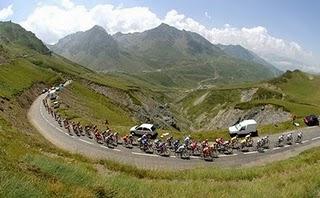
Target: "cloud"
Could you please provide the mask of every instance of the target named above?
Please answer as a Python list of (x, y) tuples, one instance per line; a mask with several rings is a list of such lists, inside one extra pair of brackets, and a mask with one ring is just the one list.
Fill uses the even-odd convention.
[(209, 15), (207, 11), (205, 12), (204, 13), (205, 17), (211, 20), (212, 17)]
[(61, 5), (65, 8), (70, 9), (74, 7), (74, 3), (70, 0), (61, 0)]
[(55, 43), (61, 38), (71, 33), (79, 31), (83, 31), (88, 29), (95, 25), (99, 25), (105, 28), (108, 33), (112, 34), (120, 31), (124, 33), (142, 31), (153, 28), (160, 24), (161, 20), (147, 7), (138, 7), (124, 8), (121, 6), (116, 7), (110, 4), (99, 4), (90, 9), (89, 9), (82, 5), (75, 5), (71, 0), (62, 0), (59, 5), (49, 5), (39, 4), (31, 14), (24, 21), (20, 22), (23, 27), (33, 32), (41, 39), (47, 43)]
[(4, 20), (8, 18), (9, 16), (13, 15), (13, 8), (12, 10), (13, 5), (12, 4), (10, 5), (6, 8), (1, 9), (0, 12), (0, 20)]
[[(78, 5), (69, 0), (60, 0), (59, 5), (38, 4), (34, 11), (23, 21), (19, 23), (28, 30), (32, 31), (41, 39), (47, 43), (55, 43), (61, 38), (69, 34), (79, 31), (83, 31), (88, 29), (95, 25), (99, 25), (105, 28), (108, 33), (113, 34), (117, 32), (129, 33), (134, 32), (141, 32), (156, 27), (162, 22), (169, 24), (179, 29), (183, 29), (199, 33), (214, 44), (218, 43), (225, 44), (238, 44), (256, 53), (267, 60), (277, 65), (285, 65), (285, 69), (288, 68), (294, 69), (299, 67), (306, 70), (320, 70), (320, 68), (308, 66), (318, 64), (320, 61), (315, 59), (312, 53), (304, 49), (296, 42), (290, 42), (283, 39), (272, 36), (265, 27), (260, 26), (254, 27), (243, 27), (239, 28), (226, 24), (222, 27), (208, 28), (201, 24), (197, 21), (180, 13), (175, 10), (170, 10), (162, 20), (147, 7), (133, 7), (127, 8), (122, 5), (116, 6), (109, 4), (99, 4), (89, 9), (83, 5)], [(209, 17), (208, 13), (204, 12), (205, 16)]]
[[(166, 14), (164, 21), (170, 25), (177, 27), (179, 29), (183, 29), (199, 33), (210, 41), (215, 44), (219, 43), (222, 44), (238, 44), (256, 53), (267, 60), (277, 65), (281, 66), (281, 62), (277, 61), (272, 60), (281, 58), (282, 62), (290, 62), (290, 68), (288, 63), (285, 65), (284, 69), (293, 69), (298, 68), (310, 71), (320, 70), (320, 68), (310, 66), (316, 64), (320, 60), (316, 60), (312, 53), (304, 49), (296, 42), (291, 42), (271, 36), (265, 27), (259, 26), (250, 28), (244, 27), (241, 28), (233, 27), (229, 24), (225, 24), (223, 28), (207, 28), (191, 18), (179, 13), (175, 10), (171, 10)], [(302, 62), (305, 64), (297, 64)]]

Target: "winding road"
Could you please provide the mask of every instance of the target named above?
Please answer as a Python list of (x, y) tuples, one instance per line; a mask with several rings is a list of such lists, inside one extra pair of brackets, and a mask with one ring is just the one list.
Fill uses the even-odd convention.
[(114, 149), (111, 149), (95, 142), (95, 140), (90, 139), (85, 136), (70, 136), (66, 130), (60, 127), (56, 121), (47, 113), (42, 103), (42, 99), (46, 96), (42, 94), (34, 101), (28, 112), (28, 118), (32, 125), (49, 141), (56, 146), (70, 152), (83, 155), (93, 159), (106, 159), (136, 166), (140, 168), (153, 169), (185, 169), (197, 167), (211, 166), (235, 167), (261, 165), (273, 161), (282, 160), (296, 155), (305, 150), (316, 146), (320, 146), (320, 127), (311, 127), (300, 129), (303, 133), (303, 140), (302, 144), (287, 145), (283, 147), (273, 147), (274, 143), (278, 136), (279, 135), (270, 135), (271, 144), (271, 148), (262, 153), (252, 150), (248, 152), (234, 152), (234, 154), (228, 155), (219, 154), (219, 158), (215, 158), (212, 163), (199, 159), (201, 157), (192, 156), (190, 160), (183, 160), (174, 156), (166, 157), (162, 157), (157, 155), (144, 153), (137, 148), (129, 149), (120, 145)]

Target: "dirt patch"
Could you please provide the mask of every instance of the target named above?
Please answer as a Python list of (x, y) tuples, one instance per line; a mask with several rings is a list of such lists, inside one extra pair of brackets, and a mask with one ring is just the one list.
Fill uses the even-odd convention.
[(203, 102), (206, 98), (206, 96), (210, 93), (208, 92), (204, 94), (200, 97), (194, 101), (193, 105), (195, 106)]
[(252, 98), (255, 93), (257, 92), (258, 88), (252, 88), (254, 89), (242, 90), (241, 93), (241, 102), (247, 102), (251, 101)]
[(44, 84), (35, 84), (30, 88), (19, 94), (14, 98), (10, 99), (5, 97), (1, 97), (0, 100), (0, 116), (4, 118), (9, 121), (12, 125), (18, 128), (25, 129), (22, 131), (26, 132), (30, 132), (35, 130), (30, 126), (29, 122), (25, 122), (27, 119), (27, 112), (32, 103), (39, 94), (41, 91), (45, 86)]
[(251, 119), (252, 119), (256, 120), (258, 124), (262, 124), (263, 125), (279, 123), (287, 121), (291, 119), (292, 115), (288, 112), (285, 111), (281, 108), (274, 107), (273, 105), (264, 105), (266, 106), (261, 106), (253, 108), (249, 110), (245, 110), (235, 109), (233, 108), (220, 110), (216, 116), (205, 126), (203, 127), (207, 130), (217, 129), (229, 127), (242, 120)]
[(126, 91), (104, 86), (99, 85), (95, 84), (89, 84), (90, 88), (99, 93), (109, 98), (113, 102), (121, 107), (131, 114), (134, 118), (140, 122), (144, 122), (151, 123), (155, 124), (157, 127), (165, 129), (172, 127), (180, 131), (180, 126), (178, 126), (178, 123), (174, 115), (170, 110), (169, 104), (163, 104), (159, 102), (152, 97), (148, 97), (149, 94), (143, 92), (138, 90), (130, 90)]

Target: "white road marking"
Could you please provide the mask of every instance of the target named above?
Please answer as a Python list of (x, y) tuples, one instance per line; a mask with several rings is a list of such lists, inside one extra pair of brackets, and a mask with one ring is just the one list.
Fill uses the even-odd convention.
[(202, 157), (194, 156), (190, 156), (191, 159), (200, 159)]
[(172, 158), (176, 158), (176, 156), (169, 156)]
[(137, 155), (147, 156), (156, 157), (160, 157), (158, 155), (152, 154), (142, 153), (132, 152), (132, 154)]
[(306, 127), (312, 129), (313, 128), (317, 128), (319, 126), (309, 126), (311, 127)]
[(100, 145), (100, 147), (104, 148), (109, 149), (109, 148), (103, 145)]
[(282, 148), (280, 147), (277, 147), (273, 148), (273, 150), (277, 150)]
[(235, 156), (239, 154), (234, 153), (232, 154), (222, 154), (218, 155), (218, 157), (222, 157)]
[(53, 124), (46, 118), (45, 117), (42, 110), (41, 106), (40, 105), (40, 113), (44, 120), (46, 120), (49, 124), (60, 132), (64, 133), (64, 131), (57, 127)]
[(258, 153), (258, 151), (253, 151), (244, 153), (242, 154), (246, 154), (245, 155)]
[(118, 149), (114, 149), (116, 148), (112, 149), (110, 150), (112, 150), (120, 152), (122, 150)]
[(113, 148), (113, 149), (103, 145), (100, 145), (100, 147), (107, 149), (108, 149), (120, 152), (122, 150), (118, 149)]
[(284, 146), (285, 148), (290, 147), (290, 145), (286, 145)]
[(89, 144), (93, 144), (93, 143), (82, 139), (78, 139), (81, 141)]
[(320, 136), (313, 138), (311, 139), (314, 140), (320, 139)]
[(310, 140), (305, 140), (300, 143), (303, 143), (310, 142), (308, 141)]

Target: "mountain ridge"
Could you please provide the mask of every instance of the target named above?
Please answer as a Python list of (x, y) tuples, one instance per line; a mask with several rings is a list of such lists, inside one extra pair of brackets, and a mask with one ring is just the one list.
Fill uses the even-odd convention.
[[(163, 23), (157, 27), (143, 32), (140, 32), (124, 34), (119, 32), (113, 35), (108, 34), (102, 27), (96, 26), (86, 31), (73, 34), (59, 40), (59, 42), (50, 48), (58, 54), (97, 71), (108, 72), (113, 72), (118, 71), (138, 74), (143, 71), (154, 72), (165, 72), (162, 74), (174, 81), (172, 78), (192, 78), (192, 81), (199, 81), (218, 76), (225, 82), (232, 81), (241, 81), (241, 77), (245, 81), (263, 80), (274, 77), (278, 74), (273, 66), (256, 62), (250, 60), (232, 56), (224, 51), (217, 45), (215, 45), (197, 33), (179, 29)], [(178, 77), (172, 76), (171, 72), (177, 73)], [(236, 73), (242, 73), (238, 77)]]

